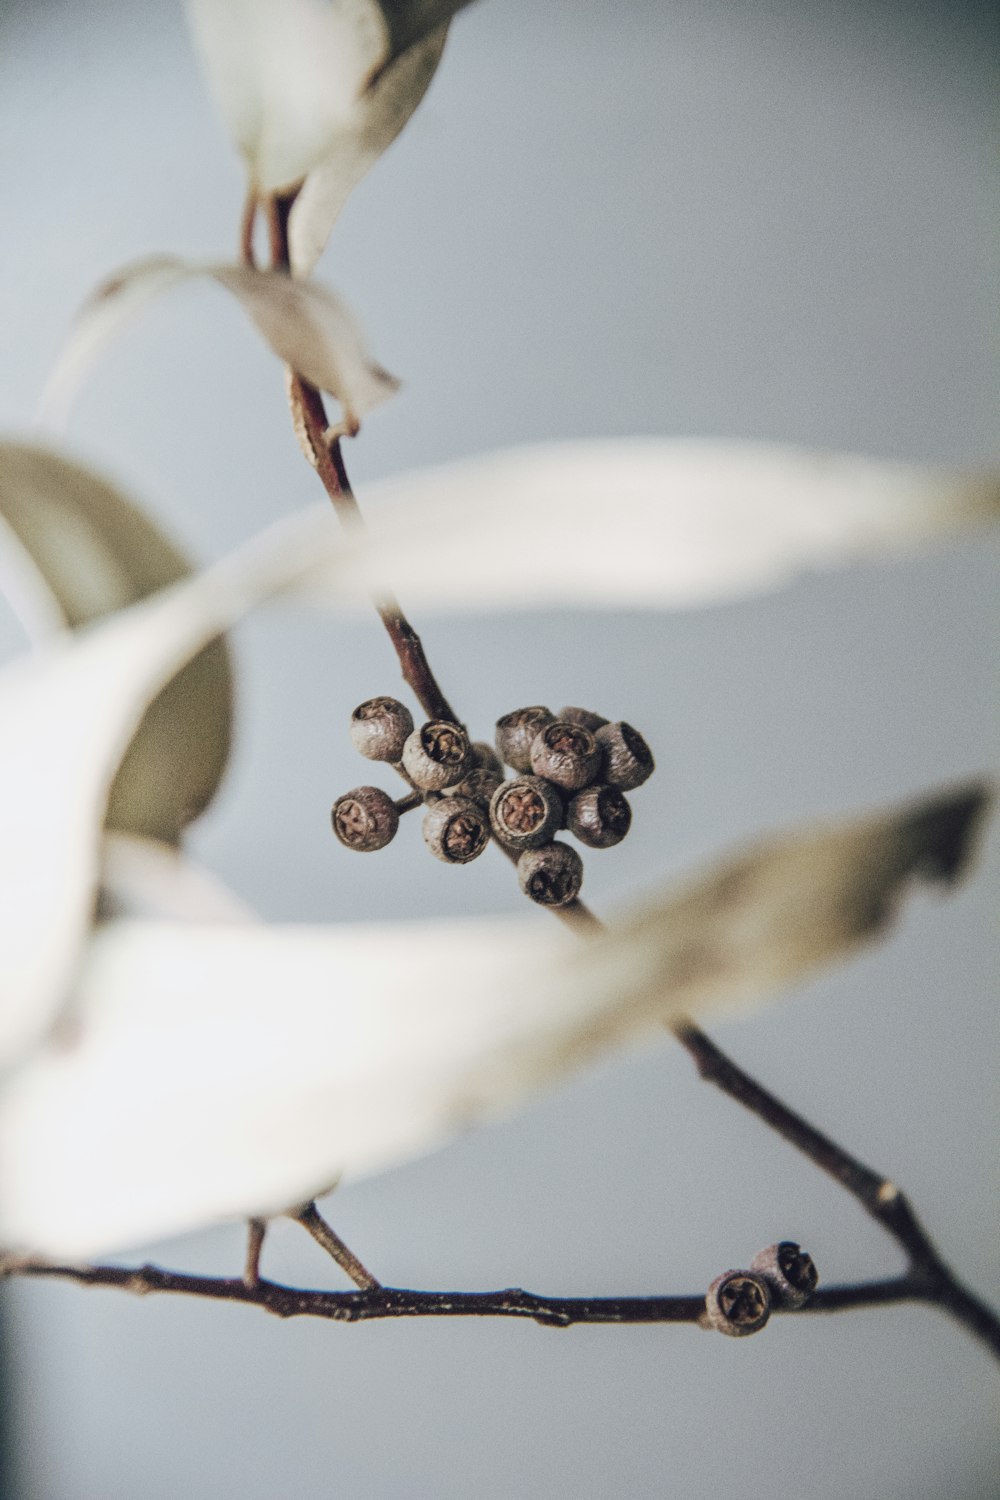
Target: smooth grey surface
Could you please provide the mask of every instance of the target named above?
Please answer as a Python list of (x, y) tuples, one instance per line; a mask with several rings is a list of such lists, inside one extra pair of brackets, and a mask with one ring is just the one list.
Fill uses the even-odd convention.
[[(984, 6), (558, 2), (485, 0), (461, 16), (423, 111), (351, 202), (320, 271), (353, 301), (380, 357), (407, 382), (347, 454), (358, 480), (510, 442), (601, 433), (698, 433), (783, 440), (974, 466), (996, 458), (995, 179), (990, 170), (997, 54)], [(783, 1323), (741, 1344), (683, 1328), (550, 1330), (493, 1324), (281, 1325), (248, 1310), (23, 1284), (12, 1288), (24, 1495), (31, 1500), (254, 1500), (307, 1493), (386, 1499), (807, 1495), (812, 1500), (970, 1500), (995, 1494), (996, 1367), (942, 1317), (914, 1308)], [(518, 702), (581, 701), (647, 729), (660, 762), (626, 846), (588, 860), (587, 896), (603, 912), (661, 876), (775, 824), (882, 802), (992, 766), (996, 757), (996, 546), (980, 542), (889, 569), (812, 579), (765, 600), (675, 617), (570, 615), (426, 622), (422, 633), (442, 680), (478, 733)], [(776, 1237), (802, 1238), (829, 1280), (892, 1272), (896, 1252), (839, 1191), (694, 1077), (683, 1054), (663, 1051), (603, 1068), (506, 1123), (331, 1200), (336, 1227), (388, 1283), (477, 1288), (514, 1284), (563, 1293), (693, 1291)], [(94, 281), (125, 259), (158, 250), (215, 255), (232, 247), (241, 179), (201, 90), (174, 5), (22, 2), (0, 10), (0, 425), (25, 425), (70, 314)], [(997, 1298), (995, 946), (990, 928), (1000, 853), (994, 828), (977, 878), (948, 903), (918, 899), (894, 941), (755, 1017), (718, 1030), (737, 1057), (851, 1148), (904, 1183), (958, 1269)], [(331, 797), (360, 778), (345, 722), (358, 699), (395, 688), (395, 667), (378, 627), (276, 613), (241, 628), (243, 741), (230, 779), (195, 847), (269, 917), (311, 919), (518, 909), (509, 870), (496, 859), (454, 872), (427, 860), (410, 828), (379, 859), (355, 864), (331, 843), (326, 822)], [(288, 434), (278, 370), (225, 298), (206, 289), (164, 303), (116, 349), (80, 402), (70, 432), (76, 450), (118, 475), (204, 559), (316, 494)], [(239, 1230), (221, 1229), (150, 1252), (166, 1262), (233, 1273), (243, 1254)], [(333, 1286), (338, 1277), (290, 1225), (268, 1243), (268, 1273)]]

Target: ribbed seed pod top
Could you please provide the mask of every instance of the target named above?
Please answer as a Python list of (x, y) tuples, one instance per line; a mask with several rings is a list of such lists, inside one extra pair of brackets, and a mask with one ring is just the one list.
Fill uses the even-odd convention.
[(399, 824), (399, 815), (393, 799), (381, 789), (373, 786), (364, 786), (345, 793), (334, 802), (331, 812), (332, 827), (337, 838), (345, 847), (360, 852), (373, 852), (386, 846), (395, 835)]
[(562, 824), (565, 806), (557, 789), (541, 778), (523, 776), (502, 783), (494, 793), (490, 806), (490, 821), (497, 838), (511, 849), (533, 848), (548, 843)]

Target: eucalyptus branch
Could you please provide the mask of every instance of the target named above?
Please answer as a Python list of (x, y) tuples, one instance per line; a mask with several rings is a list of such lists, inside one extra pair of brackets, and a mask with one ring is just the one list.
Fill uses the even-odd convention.
[[(907, 1253), (908, 1272), (895, 1280), (819, 1291), (807, 1305), (814, 1310), (831, 1310), (889, 1300), (926, 1300), (941, 1307), (1000, 1356), (1000, 1318), (961, 1284), (939, 1254), (904, 1195), (889, 1179), (865, 1166), (739, 1068), (692, 1022), (682, 1019), (669, 1028), (694, 1059), (700, 1074), (750, 1111), (841, 1184)], [(317, 390), (292, 372), (289, 387), (292, 420), (308, 457), (316, 469), (340, 519), (349, 527), (364, 524), (348, 478), (338, 435), (330, 439), (323, 398)], [(455, 1299), (449, 1294), (409, 1294), (384, 1289), (356, 1294), (362, 1297), (376, 1296), (376, 1301), (352, 1316), (400, 1316), (405, 1311), (445, 1312), (488, 1311), (503, 1315), (532, 1316), (542, 1300), (520, 1291)], [(419, 639), (395, 599), (377, 601), (376, 607), (396, 650), (404, 678), (430, 717), (460, 722), (438, 686)], [(639, 1299), (646, 1312), (623, 1314), (621, 1299), (582, 1303), (580, 1307), (604, 1309), (605, 1316), (576, 1313), (568, 1321), (691, 1321), (690, 1314), (675, 1311), (693, 1302), (690, 1298)], [(289, 272), (288, 218), (295, 194), (268, 201), (267, 216), (272, 268)], [(555, 912), (571, 925), (586, 930), (601, 927), (600, 921), (578, 898)], [(671, 1309), (650, 1315), (648, 1308)], [(544, 1305), (568, 1308), (569, 1302)], [(390, 1299), (384, 1309), (377, 1297)]]
[[(405, 1317), (497, 1317), (530, 1319), (544, 1326), (563, 1327), (579, 1324), (685, 1323), (706, 1326), (706, 1299), (704, 1295), (574, 1298), (543, 1296), (515, 1288), (483, 1293), (418, 1291), (386, 1287), (341, 1292), (295, 1288), (263, 1279), (216, 1278), (169, 1271), (148, 1264), (137, 1267), (22, 1264), (11, 1269), (27, 1277), (69, 1281), (86, 1286), (113, 1288), (137, 1295), (171, 1293), (255, 1306), (282, 1318), (305, 1316), (340, 1322), (356, 1322)], [(784, 1314), (821, 1313), (917, 1300), (951, 1310), (941, 1297), (915, 1277), (908, 1276), (820, 1288), (802, 1308), (775, 1308)]]

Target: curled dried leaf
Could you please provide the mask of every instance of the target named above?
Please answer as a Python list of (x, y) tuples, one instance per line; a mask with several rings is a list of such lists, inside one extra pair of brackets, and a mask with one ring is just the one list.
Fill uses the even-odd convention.
[(309, 1197), (340, 1175), (371, 1173), (436, 1146), (470, 1122), (491, 1117), (612, 1047), (663, 1036), (662, 1022), (697, 1008), (744, 1006), (851, 952), (883, 929), (914, 877), (955, 879), (969, 854), (986, 799), (982, 787), (964, 787), (923, 803), (765, 841), (655, 898), (640, 918), (617, 923), (583, 944), (559, 929), (514, 921), (310, 928), (110, 922), (93, 939), (77, 996), (74, 1036), (38, 1052), (0, 1091), (0, 1244), (10, 1249), (73, 1258), (97, 1255), (225, 1217), (274, 1212)]
[(54, 367), (42, 403), (42, 419), (54, 424), (63, 422), (79, 388), (108, 347), (152, 301), (175, 286), (194, 279), (207, 278), (226, 288), (237, 300), (277, 356), (309, 382), (336, 398), (343, 406), (346, 426), (354, 428), (359, 418), (393, 394), (399, 383), (369, 355), (361, 328), (340, 297), (318, 283), (239, 265), (190, 263), (171, 257), (155, 257), (123, 268), (104, 283), (82, 307), (69, 338)]

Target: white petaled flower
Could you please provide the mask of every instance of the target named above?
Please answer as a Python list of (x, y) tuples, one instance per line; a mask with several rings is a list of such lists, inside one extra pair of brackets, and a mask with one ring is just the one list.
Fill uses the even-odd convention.
[[(995, 520), (996, 485), (890, 465), (724, 445), (627, 442), (520, 451), (393, 481), (370, 539), (340, 542), (327, 515), (311, 511), (281, 523), (208, 571), (190, 576), (168, 544), (149, 573), (149, 522), (99, 480), (45, 450), (0, 444), (0, 509), (24, 613), (67, 626), (0, 673), (0, 847), (6, 896), (0, 911), (0, 1248), (55, 1257), (94, 1256), (223, 1218), (278, 1212), (344, 1177), (375, 1171), (441, 1143), (455, 1130), (504, 1110), (608, 1048), (655, 1037), (672, 1016), (753, 1003), (877, 935), (914, 877), (953, 879), (961, 869), (986, 797), (981, 786), (960, 787), (918, 804), (763, 841), (658, 894), (585, 943), (537, 915), (493, 921), (266, 927), (167, 845), (211, 794), (224, 767), (230, 709), (228, 661), (204, 650), (248, 610), (281, 593), (355, 608), (371, 588), (396, 583), (429, 609), (513, 608), (540, 603), (663, 609), (753, 592), (808, 568), (896, 554), (933, 537)], [(525, 580), (482, 545), (493, 504), (468, 507), (470, 489), (532, 519), (539, 562)], [(156, 748), (182, 729), (189, 741), (214, 722), (205, 764), (161, 776)], [(602, 501), (612, 480), (625, 526), (609, 559)], [(440, 570), (426, 537), (448, 537), (448, 564)], [(459, 995), (438, 982), (442, 967), (468, 976)], [(573, 503), (573, 547), (556, 546)], [(87, 612), (70, 595), (95, 590)], [(59, 537), (75, 536), (72, 568)]]

